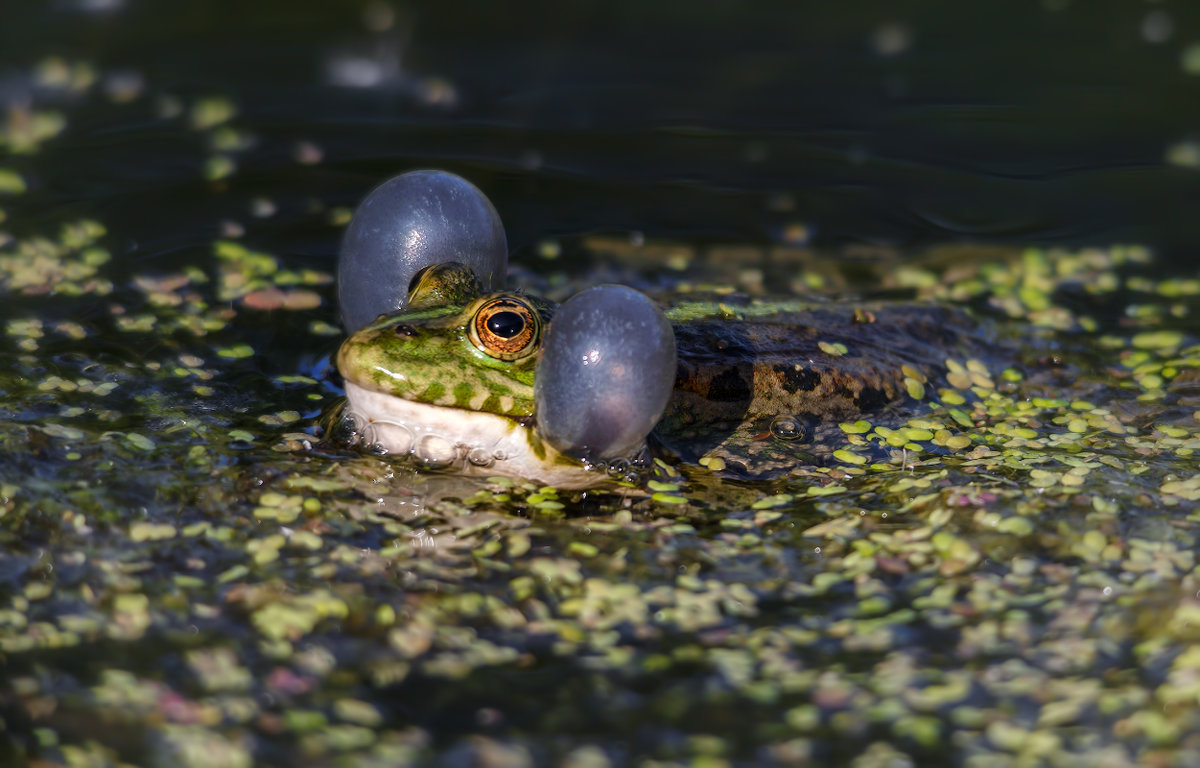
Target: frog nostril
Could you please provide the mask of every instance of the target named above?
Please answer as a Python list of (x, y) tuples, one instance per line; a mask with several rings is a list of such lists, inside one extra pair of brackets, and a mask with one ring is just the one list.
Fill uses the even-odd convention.
[(394, 333), (398, 336), (412, 337), (417, 335), (417, 331), (413, 326), (405, 324), (399, 324), (393, 327)]

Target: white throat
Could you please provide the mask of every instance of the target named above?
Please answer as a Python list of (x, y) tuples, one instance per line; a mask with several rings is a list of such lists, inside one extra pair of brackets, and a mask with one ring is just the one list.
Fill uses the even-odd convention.
[(346, 381), (347, 415), (353, 419), (360, 441), (392, 456), (412, 459), (417, 466), (433, 469), (444, 469), (476, 476), (516, 476), (542, 484), (565, 489), (589, 488), (609, 480), (606, 472), (589, 470), (581, 463), (564, 457), (544, 442), (545, 457), (538, 458), (531, 445), (531, 428), (499, 415), (420, 403), (374, 391)]

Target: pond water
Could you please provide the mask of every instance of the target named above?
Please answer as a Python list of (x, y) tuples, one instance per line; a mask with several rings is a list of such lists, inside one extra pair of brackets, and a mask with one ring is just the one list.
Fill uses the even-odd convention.
[[(0, 763), (7, 765), (483, 765), (1191, 765), (1200, 762), (1200, 477), (1200, 275), (1200, 7), (1167, 1), (1100, 8), (1059, 0), (930, 8), (889, 3), (521, 4), (254, 3), (64, 0), (0, 16), (0, 602)], [(910, 382), (911, 406), (885, 423), (869, 415), (841, 423), (834, 458), (756, 484), (685, 462), (664, 461), (654, 485), (575, 494), (521, 483), (430, 474), (319, 443), (317, 418), (340, 394), (328, 361), (341, 339), (332, 280), (339, 236), (359, 198), (387, 176), (421, 166), (460, 172), (490, 195), (509, 231), (510, 284), (559, 301), (596, 282), (625, 282), (673, 304), (716, 293), (736, 302), (776, 294), (882, 302), (936, 301), (972, 313), (995, 350), (949, 358), (940, 377)]]

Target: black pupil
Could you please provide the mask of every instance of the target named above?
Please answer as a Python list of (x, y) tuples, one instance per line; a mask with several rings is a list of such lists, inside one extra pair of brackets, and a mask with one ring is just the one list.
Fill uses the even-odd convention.
[(524, 331), (525, 321), (521, 315), (512, 311), (499, 311), (487, 318), (486, 325), (489, 331), (502, 338), (511, 338)]

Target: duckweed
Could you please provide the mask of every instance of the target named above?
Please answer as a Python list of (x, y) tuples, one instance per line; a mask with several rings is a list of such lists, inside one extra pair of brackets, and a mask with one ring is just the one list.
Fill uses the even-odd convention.
[[(47, 216), (45, 230), (0, 242), (0, 296), (13, 308), (0, 337), (0, 668), (0, 760), (71, 765), (458, 764), (599, 766), (651, 760), (707, 766), (762, 764), (1191, 764), (1198, 730), (1200, 482), (1194, 468), (1200, 441), (1200, 342), (1182, 320), (1195, 312), (1196, 281), (1141, 272), (1150, 256), (1132, 245), (1075, 251), (1029, 249), (965, 258), (949, 247), (846, 277), (815, 252), (564, 237), (538, 269), (559, 270), (579, 250), (615, 263), (662, 264), (659, 286), (680, 310), (763, 279), (730, 255), (788, 267), (812, 291), (905, 286), (920, 299), (972, 305), (997, 354), (993, 360), (948, 349), (944, 372), (902, 371), (905, 407), (838, 423), (834, 451), (773, 481), (724, 480), (735, 468), (714, 455), (690, 465), (664, 457), (649, 483), (575, 494), (504, 478), (474, 480), (415, 471), (320, 443), (315, 412), (336, 396), (316, 360), (337, 347), (331, 274), (272, 247), (269, 215), (227, 228), (207, 219), (196, 230), (227, 234), (164, 265), (117, 258), (131, 234), (93, 220)], [(151, 101), (206, 136), (194, 159), (194, 194), (263, 196), (230, 170), (213, 185), (211, 161), (254, 151), (238, 105), (224, 96), (187, 103), (157, 92)], [(26, 137), (32, 167), (72, 138), (69, 112)], [(306, 224), (334, 240), (347, 212), (331, 199), (310, 207)], [(90, 89), (87, 67), (51, 62), (43, 74), (65, 88)], [(540, 280), (567, 294), (588, 281), (552, 270)], [(1091, 298), (1133, 306), (1112, 328)], [(23, 163), (19, 189), (0, 170), (0, 192), (26, 193)], [(1066, 286), (1087, 287), (1068, 307), (1055, 304)], [(827, 343), (827, 355), (851, 357), (847, 345)]]
[(10, 168), (0, 168), (0, 195), (6, 195), (13, 196), (23, 194), (27, 188), (26, 184), (22, 176), (16, 171)]

